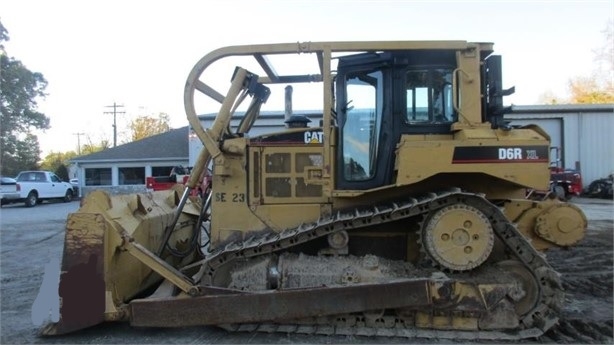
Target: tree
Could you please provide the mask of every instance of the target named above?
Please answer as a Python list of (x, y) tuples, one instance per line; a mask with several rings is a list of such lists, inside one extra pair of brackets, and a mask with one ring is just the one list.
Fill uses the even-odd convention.
[(541, 94), (538, 98), (538, 103), (545, 104), (558, 104), (564, 101), (558, 97), (555, 93), (550, 90)]
[(569, 81), (569, 88), (571, 96), (571, 103), (582, 104), (595, 104), (614, 103), (614, 87), (610, 81), (609, 83), (600, 81), (598, 76), (593, 76), (591, 77), (576, 77)]
[(170, 119), (168, 114), (164, 113), (160, 113), (157, 118), (149, 116), (140, 116), (135, 119), (131, 122), (130, 127), (132, 133), (131, 137), (133, 141), (139, 140), (151, 136), (167, 132), (171, 129), (170, 124)]
[(614, 103), (614, 23), (610, 20), (602, 32), (605, 37), (605, 44), (600, 48), (594, 51), (595, 55), (596, 68), (591, 77), (577, 77), (570, 80), (569, 87), (572, 103), (589, 104), (593, 104)]
[(596, 59), (599, 64), (598, 69), (606, 72), (606, 78), (608, 78), (611, 83), (614, 76), (614, 21), (609, 20), (605, 28), (602, 32), (605, 37), (605, 44), (597, 50), (595, 51)]
[(86, 155), (101, 151), (102, 151), (111, 147), (111, 145), (108, 139), (101, 139), (98, 143), (94, 143), (89, 135), (86, 138), (87, 143), (82, 146), (81, 149), (81, 155)]
[[(26, 134), (23, 139), (19, 140), (13, 136), (0, 138), (2, 141), (2, 175), (9, 176), (16, 176), (20, 171), (29, 170), (38, 170), (39, 166), (38, 165), (40, 150), (38, 140), (36, 136), (31, 134)], [(11, 145), (8, 149), (6, 143)]]
[(566, 103), (577, 104), (595, 104), (614, 103), (614, 23), (610, 20), (602, 32), (605, 37), (605, 45), (594, 51), (595, 55), (596, 68), (590, 77), (578, 76), (570, 79), (568, 83), (569, 99), (562, 99), (557, 97), (550, 92), (542, 95), (540, 99), (543, 103), (550, 104)]
[(74, 151), (62, 152), (54, 152), (52, 151), (44, 158), (40, 165), (41, 169), (56, 172), (62, 165), (66, 166), (69, 165), (69, 160), (77, 156), (77, 155)]
[(54, 170), (53, 170), (56, 175), (63, 181), (67, 181), (68, 182), (70, 180), (69, 175), (68, 169), (66, 165), (65, 164), (61, 164)]
[(44, 91), (48, 83), (41, 73), (31, 72), (18, 60), (7, 56), (3, 43), (9, 40), (8, 33), (0, 21), (0, 72), (0, 122), (0, 173), (9, 176), (15, 176), (20, 170), (36, 169), (40, 154), (40, 150), (37, 136), (33, 132), (37, 129), (48, 129), (50, 121), (48, 117), (36, 110), (37, 106), (36, 99), (46, 97)]

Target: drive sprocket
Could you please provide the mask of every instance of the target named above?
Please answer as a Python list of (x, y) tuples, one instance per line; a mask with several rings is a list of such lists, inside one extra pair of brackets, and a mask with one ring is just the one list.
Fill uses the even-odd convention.
[(433, 260), (435, 264), (453, 271), (466, 271), (476, 268), (486, 260), (492, 251), (494, 244), (494, 235), (492, 227), (487, 217), (478, 209), (469, 205), (458, 203), (436, 210), (423, 222), (421, 237), (422, 247), (429, 258)]

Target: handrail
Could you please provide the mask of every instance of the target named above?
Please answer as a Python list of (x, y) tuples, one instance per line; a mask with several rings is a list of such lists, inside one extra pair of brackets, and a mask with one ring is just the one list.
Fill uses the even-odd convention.
[(453, 90), (452, 94), (453, 98), (452, 103), (454, 109), (459, 115), (459, 117), (463, 119), (466, 124), (471, 124), (470, 122), (464, 115), (460, 109), (459, 103), (459, 99), (461, 95), (461, 90), (458, 86), (457, 76), (459, 71), (467, 78), (469, 83), (473, 81), (470, 75), (460, 68), (455, 68), (452, 73), (452, 86)]

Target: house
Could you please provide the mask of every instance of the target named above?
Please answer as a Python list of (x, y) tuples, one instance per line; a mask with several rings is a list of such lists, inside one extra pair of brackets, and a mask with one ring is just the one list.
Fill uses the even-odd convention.
[(168, 176), (173, 166), (188, 166), (189, 147), (188, 142), (188, 127), (186, 126), (163, 133), (87, 155), (76, 157), (71, 160), (76, 168), (76, 175), (79, 181), (80, 196), (84, 196), (91, 191), (97, 189), (105, 190), (113, 194), (122, 194), (146, 191), (145, 184), (146, 177), (153, 176)]

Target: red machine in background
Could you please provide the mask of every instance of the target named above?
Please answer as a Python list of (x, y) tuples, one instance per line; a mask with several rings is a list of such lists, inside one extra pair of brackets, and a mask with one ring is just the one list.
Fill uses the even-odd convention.
[(559, 147), (551, 147), (551, 157), (556, 158), (551, 163), (550, 172), (551, 176), (550, 181), (550, 190), (555, 193), (556, 196), (561, 199), (568, 199), (574, 196), (579, 196), (583, 190), (582, 178), (579, 170), (569, 169), (562, 168), (562, 162), (560, 158), (561, 154), (561, 151)]
[(558, 147), (550, 147), (550, 154), (551, 159), (550, 168), (550, 180), (549, 189), (544, 191), (538, 190), (532, 190), (528, 191), (527, 198), (540, 200), (546, 197), (550, 194), (561, 200), (568, 200), (572, 197), (581, 195), (583, 191), (582, 175), (579, 170), (571, 169), (566, 169), (562, 167), (562, 162), (560, 157), (561, 153), (561, 149)]
[(560, 198), (570, 199), (573, 196), (579, 196), (582, 192), (582, 178), (580, 172), (576, 170), (570, 169), (564, 169), (557, 167), (553, 167), (551, 170), (551, 190)]
[[(169, 176), (156, 176), (146, 177), (146, 188), (150, 191), (156, 191), (167, 190), (178, 184), (187, 184), (190, 174), (190, 168), (185, 168), (182, 166), (174, 166)], [(201, 194), (203, 190), (211, 187), (211, 176), (206, 170), (206, 172), (199, 182), (199, 185), (191, 191), (190, 195), (195, 196)]]
[(189, 177), (189, 170), (181, 166), (173, 167), (169, 176), (156, 176), (146, 177), (146, 189), (154, 191), (167, 190), (171, 188), (178, 183), (185, 184)]

